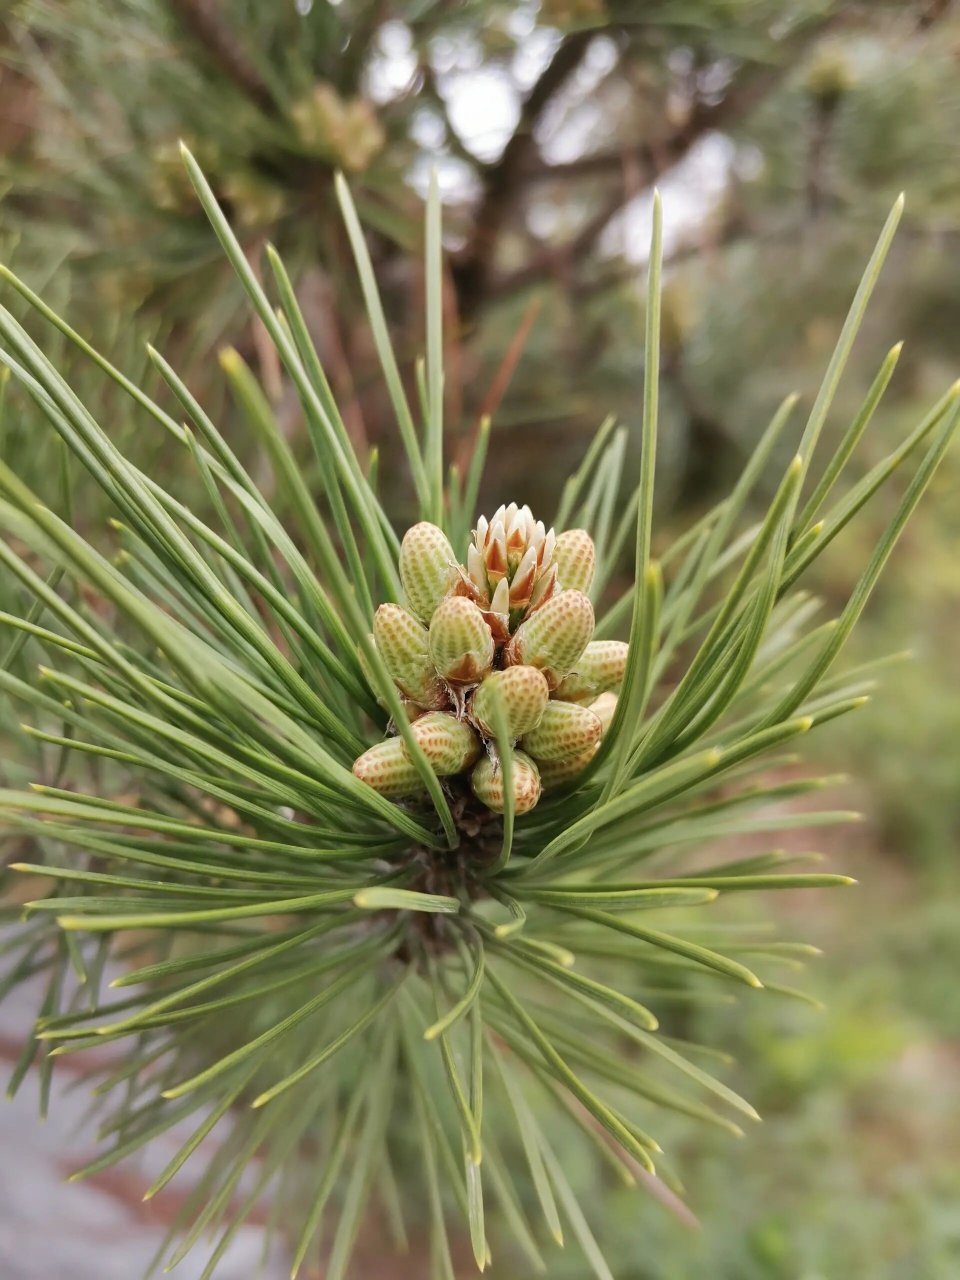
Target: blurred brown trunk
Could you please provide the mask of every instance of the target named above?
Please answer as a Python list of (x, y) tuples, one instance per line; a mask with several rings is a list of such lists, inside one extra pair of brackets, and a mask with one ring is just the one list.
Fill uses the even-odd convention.
[[(10, 67), (0, 64), (0, 101), (3, 105), (0, 115), (0, 154), (11, 155), (21, 148), (32, 132), (38, 104), (38, 88), (36, 84)], [(0, 39), (0, 49), (3, 43)]]

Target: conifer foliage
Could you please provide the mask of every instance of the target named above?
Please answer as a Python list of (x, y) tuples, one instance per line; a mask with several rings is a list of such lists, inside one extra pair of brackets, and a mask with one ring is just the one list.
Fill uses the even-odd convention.
[[(170, 1266), (210, 1231), (217, 1240), (203, 1275), (212, 1276), (237, 1227), (265, 1196), (298, 1271), (320, 1246), (327, 1280), (343, 1278), (374, 1203), (403, 1242), (406, 1223), (428, 1223), (432, 1276), (451, 1280), (451, 1232), (467, 1231), (479, 1269), (518, 1253), (540, 1271), (550, 1239), (574, 1238), (598, 1278), (610, 1275), (558, 1153), (557, 1126), (572, 1125), (627, 1182), (671, 1173), (656, 1136), (663, 1107), (734, 1132), (754, 1108), (701, 1064), (713, 1051), (670, 1034), (677, 999), (708, 999), (718, 982), (745, 999), (797, 996), (776, 983), (776, 955), (804, 953), (796, 942), (754, 944), (749, 969), (722, 915), (725, 894), (845, 885), (844, 876), (794, 869), (812, 856), (755, 850), (760, 832), (846, 817), (782, 802), (815, 794), (825, 780), (782, 769), (801, 737), (864, 703), (872, 671), (837, 672), (836, 661), (895, 543), (944, 454), (957, 421), (960, 387), (954, 385), (898, 445), (846, 490), (838, 483), (898, 362), (893, 348), (833, 455), (810, 468), (839, 381), (901, 212), (899, 201), (883, 229), (790, 462), (764, 515), (752, 521), (750, 496), (798, 408), (792, 396), (778, 408), (732, 492), (654, 559), (661, 226), (656, 202), (648, 289), (640, 472), (621, 487), (620, 446), (606, 423), (563, 490), (549, 531), (513, 495), (490, 522), (475, 516), (489, 430), (482, 426), (467, 473), (445, 465), (440, 203), (434, 183), (425, 218), (427, 334), (410, 392), (391, 347), (362, 230), (343, 181), (338, 194), (420, 518), (402, 541), (377, 496), (376, 459), (356, 456), (280, 257), (268, 249), (270, 292), (238, 243), (195, 159), (184, 154), (190, 181), (297, 395), (325, 488), (311, 494), (252, 370), (231, 350), (221, 367), (246, 424), (270, 460), (285, 517), (280, 519), (210, 417), (160, 351), (150, 353), (169, 394), (164, 408), (102, 357), (8, 271), (3, 279), (125, 393), (142, 428), (162, 432), (204, 484), (211, 522), (133, 463), (8, 311), (0, 311), (3, 361), (111, 504), (120, 551), (111, 559), (0, 463), (0, 556), (16, 602), (1, 617), (19, 641), (0, 674), (3, 696), (20, 707), (45, 771), (35, 786), (0, 792), (3, 828), (29, 856), (11, 867), (37, 888), (24, 910), (7, 910), (4, 988), (42, 973), (47, 991), (11, 1087), (39, 1056), (46, 1091), (57, 1056), (120, 1047), (97, 1085), (104, 1153), (75, 1176), (98, 1172), (184, 1122), (194, 1127), (147, 1194), (167, 1186), (213, 1130), (224, 1136), (187, 1196), (160, 1260)], [(895, 471), (910, 471), (890, 520), (838, 616), (819, 622), (802, 576)], [(744, 855), (724, 862), (703, 853), (720, 836), (743, 840)]]

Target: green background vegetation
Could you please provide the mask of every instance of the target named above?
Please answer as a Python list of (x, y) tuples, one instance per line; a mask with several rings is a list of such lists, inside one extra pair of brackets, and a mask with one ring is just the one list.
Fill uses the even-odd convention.
[[(401, 353), (419, 333), (418, 195), (431, 162), (440, 164), (450, 256), (448, 413), (466, 443), (482, 411), (496, 410), (485, 505), (515, 498), (548, 510), (576, 455), (607, 411), (638, 433), (642, 379), (644, 255), (651, 183), (662, 186), (667, 224), (660, 531), (682, 530), (732, 476), (782, 393), (815, 388), (870, 245), (897, 191), (907, 190), (908, 210), (830, 424), (840, 431), (893, 341), (906, 342), (889, 394), (865, 444), (864, 467), (888, 450), (960, 365), (960, 19), (951, 3), (873, 4), (760, 0), (545, 1), (541, 4), (313, 4), (157, 0), (15, 0), (0, 21), (0, 236), (3, 256), (136, 378), (145, 371), (144, 339), (175, 351), (206, 404), (230, 418), (212, 352), (228, 338), (255, 364), (283, 414), (285, 391), (232, 285), (171, 149), (178, 136), (190, 139), (250, 252), (277, 242), (311, 305), (309, 320), (357, 439), (384, 447), (384, 485), (395, 484), (391, 437), (331, 189), (334, 169), (346, 169), (362, 216), (376, 229), (375, 252)], [(856, 875), (859, 889), (768, 903), (784, 934), (813, 941), (826, 953), (796, 982), (826, 1005), (713, 1005), (690, 1013), (689, 1032), (736, 1054), (733, 1085), (756, 1103), (766, 1123), (740, 1142), (674, 1121), (695, 1231), (655, 1203), (620, 1191), (572, 1146), (568, 1165), (619, 1280), (952, 1280), (960, 1271), (960, 872), (960, 715), (955, 648), (960, 614), (960, 459), (951, 458), (897, 552), (856, 641), (858, 658), (911, 650), (885, 672), (873, 705), (818, 744), (849, 777), (831, 795), (867, 821), (818, 833), (831, 868)], [(38, 449), (29, 409), (10, 391), (4, 415), (3, 455), (51, 498), (58, 484), (52, 443)], [(824, 598), (845, 599), (862, 562), (849, 538), (820, 571)], [(115, 437), (162, 475), (163, 443), (133, 436), (116, 403)], [(34, 765), (8, 735), (2, 748), (7, 785), (22, 785)], [(859, 535), (868, 547), (895, 500), (882, 494)], [(98, 513), (81, 488), (76, 499), (84, 529), (97, 537)], [(585, 1275), (581, 1258), (553, 1256), (556, 1280)], [(289, 440), (306, 459), (301, 421), (289, 410)], [(237, 424), (231, 440), (250, 456)], [(410, 502), (401, 479), (394, 505)]]

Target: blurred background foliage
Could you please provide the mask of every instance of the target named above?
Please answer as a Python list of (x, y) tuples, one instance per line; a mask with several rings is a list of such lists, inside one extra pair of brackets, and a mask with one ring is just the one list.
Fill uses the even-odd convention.
[[(902, 188), (908, 211), (838, 401), (831, 430), (842, 431), (892, 342), (906, 341), (889, 393), (870, 431), (879, 442), (898, 438), (960, 364), (960, 12), (947, 0), (851, 3), (841, 0), (544, 0), (534, 3), (350, 0), (8, 0), (0, 17), (0, 254), (150, 393), (158, 392), (142, 348), (150, 340), (170, 356), (242, 451), (214, 354), (228, 340), (256, 365), (298, 450), (302, 428), (267, 346), (248, 316), (178, 161), (177, 138), (190, 141), (253, 260), (273, 241), (295, 273), (309, 323), (356, 441), (387, 449), (380, 465), (400, 520), (410, 497), (393, 464), (391, 428), (333, 194), (333, 173), (345, 170), (366, 226), (407, 376), (422, 332), (419, 259), (420, 195), (435, 164), (444, 194), (447, 246), (448, 420), (466, 447), (482, 413), (495, 414), (485, 503), (517, 498), (546, 513), (589, 436), (608, 412), (626, 426), (624, 467), (632, 467), (643, 369), (641, 308), (652, 183), (662, 187), (667, 227), (660, 528), (664, 537), (687, 524), (733, 475), (783, 392), (814, 388), (883, 215)], [(805, 984), (828, 1005), (824, 1013), (790, 1002), (775, 1018), (720, 1004), (690, 1015), (711, 1042), (725, 1042), (742, 1064), (736, 1086), (756, 1100), (768, 1123), (743, 1144), (680, 1129), (689, 1198), (701, 1231), (600, 1183), (586, 1197), (620, 1280), (844, 1280), (848, 1277), (948, 1279), (960, 1275), (960, 997), (955, 976), (960, 966), (960, 720), (955, 639), (960, 618), (960, 460), (952, 459), (904, 540), (857, 642), (860, 655), (913, 651), (884, 673), (882, 696), (830, 738), (836, 764), (856, 779), (837, 793), (870, 819), (833, 837), (825, 851), (863, 882), (858, 892), (771, 906), (827, 952)], [(3, 453), (50, 497), (61, 483), (55, 447), (11, 390), (2, 411)], [(138, 460), (165, 471), (163, 445), (98, 378), (99, 412)], [(848, 592), (860, 558), (848, 539), (820, 576), (826, 598)], [(2, 729), (5, 784), (19, 786), (34, 766)], [(861, 529), (865, 545), (884, 521), (888, 495)], [(72, 495), (89, 528), (99, 520), (91, 495)], [(82, 385), (85, 373), (65, 346), (52, 352)], [(583, 1274), (575, 1257), (555, 1263), (558, 1280)]]

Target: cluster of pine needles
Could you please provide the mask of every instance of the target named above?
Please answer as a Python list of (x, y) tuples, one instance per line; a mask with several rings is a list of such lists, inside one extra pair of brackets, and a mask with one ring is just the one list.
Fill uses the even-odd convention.
[[(427, 1222), (431, 1277), (452, 1280), (451, 1231), (467, 1231), (480, 1269), (494, 1257), (484, 1216), (502, 1239), (498, 1249), (543, 1272), (545, 1244), (573, 1236), (599, 1280), (611, 1277), (557, 1147), (568, 1124), (625, 1183), (676, 1179), (655, 1135), (664, 1107), (735, 1133), (757, 1113), (708, 1068), (723, 1054), (668, 1034), (676, 1007), (726, 991), (752, 998), (803, 996), (775, 980), (779, 969), (813, 950), (712, 920), (724, 894), (843, 885), (845, 877), (794, 869), (818, 855), (762, 851), (765, 832), (844, 820), (807, 803), (830, 780), (797, 772), (797, 740), (865, 702), (876, 672), (866, 667), (837, 674), (836, 662), (905, 523), (931, 479), (957, 424), (960, 387), (952, 387), (889, 455), (838, 487), (898, 362), (893, 348), (831, 455), (811, 473), (814, 452), (899, 216), (899, 202), (885, 224), (794, 452), (760, 520), (750, 514), (798, 405), (791, 396), (778, 408), (732, 492), (654, 559), (652, 521), (657, 430), (662, 215), (656, 201), (648, 282), (639, 474), (623, 483), (627, 430), (605, 422), (561, 495), (553, 526), (587, 528), (597, 548), (596, 637), (629, 639), (629, 658), (614, 720), (585, 772), (525, 816), (506, 809), (483, 834), (495, 853), (471, 868), (471, 832), (414, 737), (394, 685), (369, 635), (376, 606), (401, 599), (397, 530), (377, 496), (376, 460), (356, 456), (281, 259), (268, 249), (271, 298), (191, 155), (184, 155), (193, 186), (297, 397), (324, 491), (313, 494), (255, 374), (234, 350), (221, 363), (240, 418), (269, 459), (276, 491), (270, 503), (185, 382), (157, 350), (150, 353), (167, 408), (113, 366), (9, 271), (3, 282), (125, 394), (143, 430), (160, 431), (203, 487), (204, 516), (133, 464), (9, 310), (0, 310), (1, 360), (108, 502), (120, 552), (109, 555), (75, 529), (67, 497), (53, 510), (0, 462), (5, 651), (0, 689), (35, 745), (42, 783), (0, 792), (3, 829), (18, 858), (7, 881), (2, 991), (32, 979), (43, 993), (35, 1028), (13, 1073), (12, 1091), (38, 1060), (44, 1106), (58, 1057), (93, 1051), (103, 1153), (74, 1176), (94, 1175), (174, 1130), (184, 1140), (146, 1192), (160, 1193), (196, 1151), (202, 1169), (188, 1188), (156, 1265), (172, 1266), (201, 1239), (211, 1245), (207, 1278), (252, 1210), (269, 1202), (267, 1237), (279, 1233), (297, 1270), (322, 1254), (326, 1280), (340, 1280), (376, 1212), (402, 1247), (409, 1223)], [(366, 242), (344, 183), (338, 193), (420, 518), (440, 526), (457, 549), (468, 542), (491, 431), (482, 423), (467, 472), (445, 465), (440, 199), (434, 182), (425, 213), (426, 344), (409, 388), (393, 352)], [(912, 473), (844, 608), (824, 622), (802, 581), (807, 570), (904, 463)], [(423, 778), (424, 798), (394, 803), (353, 776), (350, 763), (394, 725)], [(425, 868), (443, 868), (448, 892), (425, 891)], [(744, 844), (743, 857), (710, 858), (718, 840)]]

